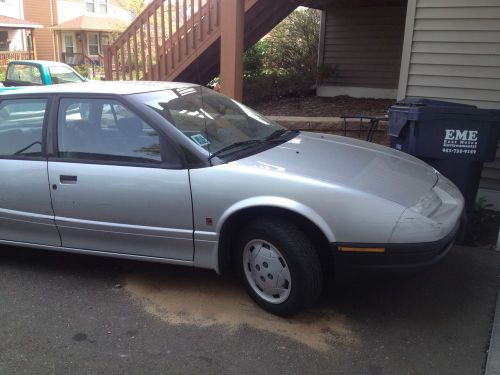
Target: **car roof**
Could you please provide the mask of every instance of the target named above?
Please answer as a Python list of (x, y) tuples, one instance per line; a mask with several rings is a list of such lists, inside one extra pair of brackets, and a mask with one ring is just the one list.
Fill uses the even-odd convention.
[(0, 93), (0, 95), (38, 94), (47, 93), (56, 94), (60, 93), (69, 94), (113, 94), (124, 95), (142, 93), (172, 89), (179, 89), (193, 87), (197, 87), (197, 85), (187, 83), (155, 81), (89, 81), (88, 82), (61, 84), (45, 86), (32, 86), (19, 88), (18, 90), (7, 91), (4, 93)]
[(58, 66), (69, 66), (66, 64), (61, 62), (46, 60), (14, 60), (9, 63), (11, 63), (18, 64), (16, 63), (22, 64), (37, 65)]

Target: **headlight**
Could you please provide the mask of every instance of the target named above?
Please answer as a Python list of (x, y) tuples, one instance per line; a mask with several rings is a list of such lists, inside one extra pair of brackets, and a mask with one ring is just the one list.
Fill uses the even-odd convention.
[(423, 216), (428, 217), (434, 213), (441, 205), (442, 201), (438, 195), (432, 190), (427, 193), (413, 206), (410, 209), (419, 214)]

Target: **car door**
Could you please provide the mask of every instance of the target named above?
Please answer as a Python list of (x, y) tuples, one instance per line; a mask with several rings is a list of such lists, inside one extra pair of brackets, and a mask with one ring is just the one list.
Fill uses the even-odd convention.
[(58, 107), (57, 132), (57, 157), (49, 159), (49, 177), (52, 190), (52, 199), (56, 220), (64, 247), (189, 261), (193, 260), (193, 228), (191, 199), (188, 170), (179, 168), (177, 156), (155, 128), (145, 122), (122, 104), (112, 99), (60, 98)]
[(60, 238), (54, 220), (54, 214), (52, 210), (43, 135), (46, 124), (49, 105), (49, 98), (14, 98), (4, 97), (0, 102), (0, 240), (45, 245), (60, 246)]

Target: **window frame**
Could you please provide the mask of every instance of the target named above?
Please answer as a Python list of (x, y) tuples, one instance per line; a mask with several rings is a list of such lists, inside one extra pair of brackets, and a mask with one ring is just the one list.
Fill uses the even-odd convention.
[[(154, 168), (176, 170), (187, 169), (184, 156), (177, 145), (168, 137), (163, 128), (154, 122), (142, 115), (118, 95), (111, 95), (90, 93), (92, 94), (57, 94), (54, 99), (50, 115), (50, 124), (47, 135), (47, 155), (48, 161), (88, 164), (109, 165), (148, 168)], [(157, 132), (160, 140), (161, 162), (157, 164), (151, 163), (144, 163), (128, 161), (102, 160), (97, 160), (82, 158), (75, 158), (61, 157), (59, 153), (58, 137), (59, 123), (59, 111), (62, 99), (89, 100), (105, 100), (117, 102), (148, 125)], [(165, 147), (170, 147), (172, 151), (169, 156), (175, 155), (176, 160), (166, 160), (166, 155)]]
[(35, 95), (31, 96), (7, 95), (0, 99), (0, 103), (11, 100), (46, 100), (46, 106), (43, 123), (42, 124), (41, 149), (41, 153), (39, 156), (25, 155), (0, 155), (0, 160), (20, 160), (43, 161), (47, 161), (47, 136), (52, 109), (52, 97), (49, 95)]
[[(62, 34), (61, 32), (62, 45), (62, 49), (65, 54), (70, 54), (72, 55), (76, 53), (76, 37), (74, 33), (67, 32), (63, 32)], [(71, 45), (67, 45), (66, 42), (66, 37), (70, 37), (72, 43)], [(66, 48), (71, 47), (73, 52), (68, 52), (67, 53)]]
[[(96, 3), (96, 1), (94, 0), (84, 0), (84, 12), (90, 14), (97, 14)], [(93, 11), (89, 11), (87, 8), (88, 3), (93, 5)]]
[[(88, 55), (94, 57), (99, 56), (99, 55), (101, 51), (99, 40), (99, 33), (97, 32), (88, 32), (87, 35), (87, 51)], [(97, 54), (91, 54), (90, 49), (91, 44), (90, 41), (90, 36), (95, 36), (97, 44), (92, 44), (92, 46), (97, 46)]]
[[(41, 70), (40, 66), (34, 63), (26, 62), (17, 62), (7, 66), (7, 69), (5, 75), (5, 80), (8, 82), (12, 82), (16, 83), (20, 86), (42, 86), (45, 84), (44, 77)], [(25, 81), (13, 79), (8, 78), (9, 73), (11, 68), (14, 69), (21, 66), (25, 67), (29, 67), (33, 69), (36, 69), (40, 75), (41, 83), (37, 83), (30, 81)]]
[[(97, 0), (97, 5), (99, 9), (99, 14), (103, 14), (107, 15), (109, 12), (109, 1), (107, 0)], [(104, 6), (106, 7), (106, 11), (105, 12), (101, 12), (101, 7)]]

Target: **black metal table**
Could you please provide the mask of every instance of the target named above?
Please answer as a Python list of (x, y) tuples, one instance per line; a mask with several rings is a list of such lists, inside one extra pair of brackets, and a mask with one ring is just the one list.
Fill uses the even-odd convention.
[(363, 129), (363, 125), (367, 119), (368, 123), (369, 121), (369, 126), (366, 141), (372, 142), (374, 133), (380, 121), (388, 121), (388, 117), (384, 115), (385, 116), (378, 116), (356, 115), (343, 115), (339, 117), (343, 119), (343, 135), (346, 136), (347, 134), (347, 124), (348, 126), (347, 119), (359, 119), (359, 137), (360, 139)]

